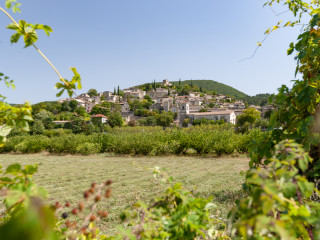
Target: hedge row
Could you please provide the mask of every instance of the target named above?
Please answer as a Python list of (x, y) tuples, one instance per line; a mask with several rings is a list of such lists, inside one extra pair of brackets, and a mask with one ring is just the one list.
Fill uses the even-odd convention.
[(255, 139), (263, 137), (264, 133), (257, 129), (252, 130), (247, 134), (236, 134), (233, 129), (227, 126), (200, 126), (183, 129), (168, 129), (164, 130), (158, 127), (148, 128), (138, 128), (116, 129), (106, 133), (89, 135), (73, 134), (67, 134), (59, 136), (51, 135), (51, 137), (41, 135), (27, 136), (16, 136), (9, 138), (5, 146), (0, 149), (1, 152), (35, 153), (45, 151), (52, 153), (65, 154), (89, 154), (111, 152), (118, 154), (160, 155), (171, 154), (181, 154), (191, 150), (199, 154), (204, 154), (213, 153), (219, 156), (226, 154), (227, 155), (236, 152), (242, 153), (247, 152), (251, 142)]

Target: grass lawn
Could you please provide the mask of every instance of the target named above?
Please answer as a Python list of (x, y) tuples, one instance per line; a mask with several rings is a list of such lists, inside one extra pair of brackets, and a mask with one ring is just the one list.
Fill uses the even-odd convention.
[(117, 231), (120, 222), (119, 215), (124, 208), (140, 199), (147, 201), (161, 192), (166, 187), (157, 183), (153, 178), (152, 169), (156, 166), (162, 167), (169, 176), (173, 176), (175, 181), (182, 182), (184, 186), (199, 193), (205, 197), (213, 196), (215, 201), (221, 209), (222, 213), (225, 215), (231, 207), (235, 199), (242, 196), (241, 189), (241, 185), (244, 179), (240, 174), (240, 171), (246, 170), (248, 166), (248, 159), (243, 157), (219, 157), (221, 158), (172, 156), (164, 157), (117, 157), (104, 155), (84, 156), (79, 156), (71, 155), (63, 156), (47, 155), (43, 153), (41, 154), (18, 155), (4, 154), (0, 155), (0, 165), (5, 166), (13, 163), (28, 164), (39, 163), (39, 171), (34, 177), (37, 184), (43, 186), (49, 191), (50, 196), (48, 201), (52, 202), (59, 201), (63, 202), (68, 201), (75, 204), (82, 199), (83, 192), (89, 187), (92, 182), (102, 182), (112, 178), (113, 182), (112, 186), (113, 192), (112, 198), (102, 208), (107, 209), (109, 213), (109, 217), (100, 224), (100, 228), (111, 233)]

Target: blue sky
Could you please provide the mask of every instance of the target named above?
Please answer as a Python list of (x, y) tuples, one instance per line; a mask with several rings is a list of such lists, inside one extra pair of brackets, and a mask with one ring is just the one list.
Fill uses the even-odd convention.
[[(70, 67), (76, 67), (82, 76), (83, 88), (79, 93), (95, 87), (98, 91), (111, 90), (118, 85), (123, 88), (155, 80), (169, 79), (171, 81), (190, 79), (211, 79), (232, 86), (250, 95), (261, 93), (273, 93), (283, 84), (291, 85), (290, 80), (294, 79), (295, 63), (292, 56), (287, 56), (286, 51), (290, 42), (297, 38), (300, 29), (283, 29), (272, 34), (252, 59), (240, 62), (238, 61), (253, 54), (257, 42), (263, 40), (265, 30), (282, 19), (286, 19), (291, 16), (287, 13), (276, 17), (274, 12), (280, 12), (284, 10), (276, 7), (272, 10), (263, 6), (264, 1), (256, 0), (233, 0), (225, 1), (203, 0), (112, 0), (83, 1), (66, 0), (22, 0), (22, 14), (12, 14), (16, 20), (23, 19), (31, 23), (40, 23), (50, 25), (54, 31), (49, 38), (41, 32), (37, 45), (47, 56), (67, 79), (71, 77)], [(36, 102), (56, 99), (54, 85), (59, 79), (50, 67), (32, 47), (24, 49), (22, 42), (14, 45), (10, 44), (11, 31), (4, 28), (10, 21), (1, 11), (0, 18), (0, 71), (14, 79), (16, 83), (16, 91), (8, 90), (1, 86), (1, 92), (8, 97), (7, 102), (20, 103), (24, 101)], [(4, 0), (0, 6), (4, 7)]]

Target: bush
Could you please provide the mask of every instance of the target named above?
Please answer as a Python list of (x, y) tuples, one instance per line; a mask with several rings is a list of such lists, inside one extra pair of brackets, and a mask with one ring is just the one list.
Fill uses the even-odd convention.
[(5, 144), (1, 149), (0, 147), (0, 151), (1, 153), (8, 152), (14, 152), (16, 151), (16, 147), (19, 143), (23, 142), (26, 138), (30, 137), (29, 135), (27, 136), (16, 136), (8, 138), (7, 142)]
[(93, 154), (98, 153), (100, 152), (101, 146), (99, 144), (86, 142), (85, 143), (79, 144), (77, 147), (77, 153), (79, 153), (85, 155)]
[(16, 145), (15, 150), (15, 151), (23, 153), (37, 153), (43, 151), (44, 151), (47, 149), (49, 142), (48, 137), (42, 136), (30, 136), (26, 138), (25, 139), (25, 140)]
[(42, 122), (43, 121), (37, 120), (36, 120), (32, 126), (31, 125), (30, 131), (32, 134), (39, 135), (44, 133), (45, 128)]
[(73, 134), (69, 134), (71, 135), (67, 135), (58, 137), (54, 137), (50, 139), (50, 142), (48, 147), (48, 151), (51, 153), (60, 153), (58, 154), (64, 153), (68, 153), (73, 154), (77, 153), (77, 147), (82, 143), (86, 142), (86, 136), (84, 135), (79, 134), (75, 135)]
[(72, 133), (72, 130), (68, 129), (67, 129), (57, 128), (59, 129), (44, 130), (43, 136), (44, 135), (50, 138), (54, 137), (61, 136)]
[[(199, 154), (204, 154), (215, 153), (219, 156), (225, 154), (232, 154), (235, 150), (241, 153), (247, 152), (253, 141), (259, 142), (264, 139), (266, 133), (262, 132), (258, 129), (252, 130), (245, 134), (235, 134), (232, 125), (226, 124), (219, 125), (216, 124), (212, 125), (204, 125), (181, 129), (177, 128), (168, 128), (164, 130), (162, 127), (144, 127), (124, 128), (114, 127), (116, 128), (107, 127), (107, 133), (96, 133), (88, 135), (69, 133), (73, 130), (60, 129), (46, 130), (44, 132), (45, 136), (21, 136), (9, 137), (6, 146), (0, 149), (0, 152), (13, 152), (18, 151), (23, 153), (45, 151), (52, 153), (64, 154), (65, 153), (74, 154), (78, 153), (89, 154), (101, 152), (113, 152), (117, 154), (131, 154), (154, 155), (177, 154), (185, 153), (189, 149), (193, 149)], [(86, 149), (91, 144), (96, 144), (100, 147), (94, 150)]]
[(224, 154), (229, 155), (227, 154), (232, 154), (236, 148), (238, 141), (238, 136), (232, 131), (228, 131), (222, 130), (224, 131), (217, 131), (215, 135), (213, 136), (212, 147), (215, 153), (219, 156), (220, 156)]

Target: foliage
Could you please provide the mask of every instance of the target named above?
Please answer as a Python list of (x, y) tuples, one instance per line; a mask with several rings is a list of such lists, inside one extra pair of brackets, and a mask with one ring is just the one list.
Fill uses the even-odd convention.
[(296, 17), (295, 21), (290, 20), (282, 25), (280, 20), (276, 26), (265, 31), (266, 36), (280, 28), (298, 26), (302, 20), (306, 19), (303, 15), (307, 15), (310, 20), (308, 24), (302, 24), (301, 33), (298, 37), (297, 43), (291, 43), (287, 52), (290, 56), (295, 50), (297, 63), (296, 72), (303, 79), (295, 81), (291, 89), (284, 85), (280, 88), (277, 95), (272, 96), (272, 102), (275, 108), (270, 118), (269, 134), (258, 144), (252, 144), (250, 151), (251, 160), (250, 165), (251, 169), (246, 173), (246, 183), (244, 187), (248, 194), (246, 198), (239, 200), (231, 217), (235, 217), (234, 232), (247, 239), (319, 239), (319, 218), (320, 214), (319, 193), (319, 171), (320, 167), (319, 146), (319, 126), (318, 122), (320, 92), (319, 91), (319, 53), (320, 48), (319, 44), (320, 38), (318, 33), (320, 25), (320, 10), (319, 1), (306, 2), (299, 0), (288, 1), (270, 0), (264, 5), (283, 2), (290, 12)]
[(237, 126), (242, 126), (247, 122), (251, 124), (255, 123), (259, 118), (260, 120), (260, 112), (257, 110), (253, 108), (247, 108), (249, 109), (245, 109), (241, 115), (237, 117)]
[(90, 97), (97, 96), (98, 96), (98, 91), (95, 89), (89, 89), (87, 93)]
[[(52, 153), (88, 154), (101, 152), (113, 152), (117, 154), (157, 155), (176, 154), (185, 154), (188, 150), (190, 155), (193, 151), (199, 154), (231, 155), (233, 152), (246, 153), (255, 150), (262, 145), (268, 146), (265, 141), (270, 137), (269, 132), (263, 132), (258, 129), (254, 129), (245, 134), (236, 134), (230, 124), (214, 125), (204, 125), (182, 129), (176, 128), (168, 128), (164, 131), (162, 127), (147, 127), (121, 128), (116, 127), (107, 129), (107, 133), (103, 133), (92, 124), (87, 124), (81, 134), (70, 134), (70, 129), (64, 129), (44, 130), (44, 136), (18, 136), (10, 137), (2, 152), (18, 152), (29, 153), (45, 151)], [(256, 155), (250, 152), (252, 158), (255, 158), (257, 162), (261, 160), (261, 154)], [(94, 146), (100, 146), (99, 150), (94, 150), (90, 153), (89, 147), (86, 146), (91, 146), (95, 149), (98, 149)], [(269, 151), (272, 145), (265, 149)], [(85, 150), (79, 150), (80, 148)]]
[[(247, 97), (247, 95), (227, 85), (211, 80), (192, 80), (193, 87), (194, 86), (201, 87), (202, 89), (207, 91), (210, 92), (214, 91), (214, 93), (224, 94), (225, 95), (229, 95), (237, 99), (243, 99)], [(181, 81), (181, 86), (188, 85), (190, 86), (191, 82), (191, 80), (184, 80), (186, 81)], [(172, 84), (177, 87), (179, 86), (179, 82), (173, 81)]]
[(116, 127), (116, 126), (120, 127), (122, 126), (124, 122), (120, 113), (116, 112), (114, 112), (110, 114), (108, 120), (108, 124), (112, 127)]
[(131, 219), (132, 230), (125, 231), (124, 236), (131, 239), (192, 239), (209, 237), (212, 239), (229, 239), (226, 234), (226, 227), (224, 223), (215, 215), (215, 204), (211, 203), (211, 199), (198, 198), (190, 192), (185, 190), (180, 183), (173, 184), (159, 197), (152, 200), (150, 204), (146, 204), (140, 201), (134, 204), (134, 209), (125, 211), (121, 216), (122, 220)]
[(77, 148), (77, 153), (79, 153), (85, 155), (91, 154), (98, 153), (100, 152), (101, 146), (98, 144), (86, 142), (85, 143), (79, 144)]
[(156, 118), (152, 116), (150, 116), (139, 120), (138, 122), (140, 126), (156, 126), (157, 124)]
[(36, 135), (43, 134), (45, 129), (44, 125), (43, 125), (42, 121), (38, 120), (36, 120), (31, 127), (31, 133), (36, 134)]
[(156, 119), (157, 125), (164, 127), (169, 127), (172, 123), (174, 119), (173, 116), (174, 115), (170, 112), (163, 112), (163, 113), (156, 115)]
[(270, 162), (268, 168), (260, 167), (250, 169), (246, 174), (246, 183), (251, 195), (237, 202), (237, 206), (234, 210), (238, 217), (233, 229), (246, 239), (313, 239), (313, 235), (317, 240), (319, 236), (319, 232), (320, 203), (313, 202), (310, 198), (314, 193), (319, 194), (319, 192), (315, 187), (314, 183), (308, 181), (304, 174), (308, 167), (312, 162), (310, 156), (303, 150), (302, 146), (291, 141), (283, 141), (275, 147), (276, 151), (275, 157), (268, 160)]
[(240, 98), (243, 100), (247, 103), (247, 104), (252, 105), (264, 106), (268, 104), (268, 99), (270, 98), (271, 94), (270, 94), (264, 93), (266, 94), (257, 94), (254, 96), (248, 96), (244, 98)]
[(248, 108), (243, 111), (243, 114), (242, 114), (237, 117), (237, 121), (236, 125), (238, 129), (238, 131), (244, 133), (248, 131), (253, 128), (255, 124), (260, 118), (260, 112), (257, 110), (253, 108)]
[[(17, 23), (6, 10), (1, 7), (0, 6), (0, 10), (8, 16), (12, 22), (7, 27), (7, 28), (16, 32), (11, 36), (11, 43), (17, 43), (22, 36), (25, 46), (26, 47), (33, 46), (39, 53), (49, 64), (55, 71), (59, 77), (60, 81), (54, 86), (58, 89), (61, 89), (57, 96), (61, 96), (66, 89), (70, 97), (74, 92), (77, 88), (81, 90), (81, 78), (76, 69), (77, 68), (71, 68), (73, 73), (73, 77), (71, 81), (69, 81), (63, 78), (54, 66), (37, 47), (35, 44), (38, 40), (38, 36), (37, 31), (42, 30), (49, 36), (52, 31), (51, 27), (46, 25), (40, 24), (30, 24), (23, 20), (19, 20)], [(0, 129), (0, 147), (1, 147), (12, 129), (16, 127), (21, 128), (28, 130), (28, 121), (32, 121), (31, 115), (30, 108), (27, 104), (23, 107), (12, 107), (0, 100), (0, 122), (2, 126)], [(20, 12), (20, 3), (15, 0), (6, 0), (5, 5), (8, 9), (12, 8), (13, 12)], [(14, 87), (12, 79), (9, 82), (9, 78), (0, 73), (0, 81), (4, 80), (7, 86), (11, 86)], [(4, 96), (0, 95), (0, 98), (4, 99)]]
[[(0, 227), (0, 236), (4, 239), (18, 239), (23, 236), (27, 239), (33, 240), (42, 238), (51, 239), (55, 236), (53, 229), (55, 221), (52, 209), (43, 205), (42, 199), (47, 196), (46, 190), (35, 185), (32, 180), (32, 175), (37, 172), (37, 165), (27, 165), (23, 167), (18, 164), (13, 164), (2, 170), (0, 167), (0, 190), (6, 192), (2, 201), (6, 209), (0, 219), (1, 224)], [(46, 230), (43, 226), (47, 224), (53, 228)]]

